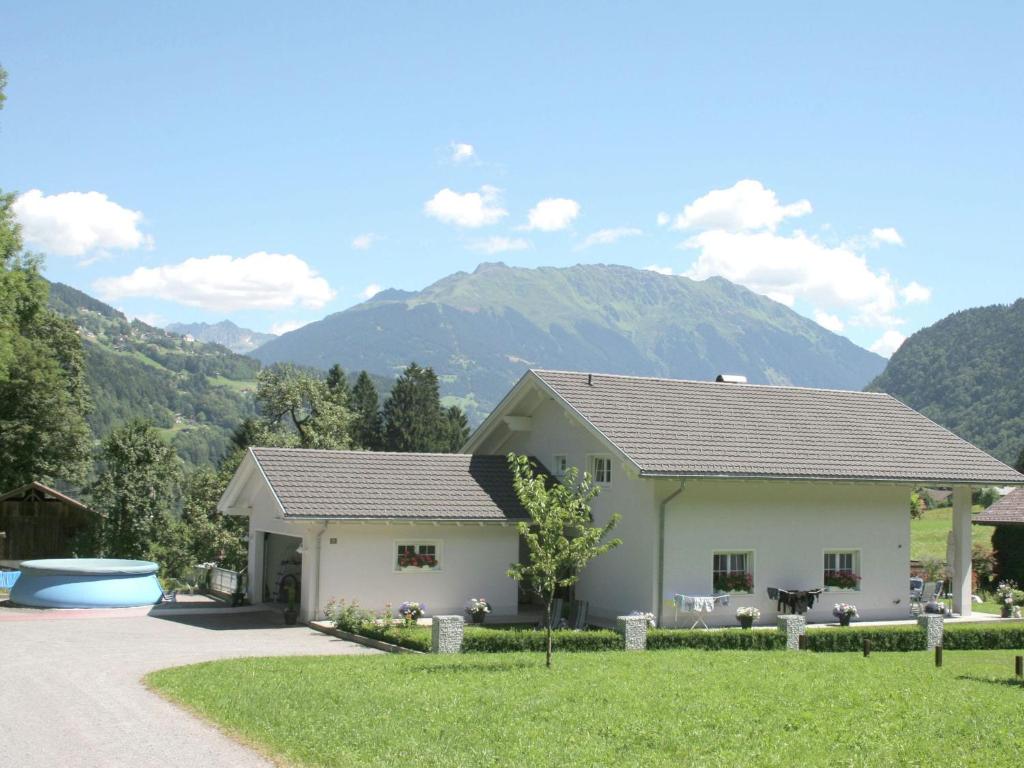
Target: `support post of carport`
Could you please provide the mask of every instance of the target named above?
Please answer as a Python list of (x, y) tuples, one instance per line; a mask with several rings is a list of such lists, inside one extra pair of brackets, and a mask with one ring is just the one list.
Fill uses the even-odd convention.
[(951, 565), (951, 587), (953, 603), (953, 611), (963, 616), (970, 616), (972, 612), (972, 564), (971, 553), (972, 545), (971, 514), (972, 488), (968, 485), (956, 485), (953, 489), (953, 513), (952, 520), (953, 556)]

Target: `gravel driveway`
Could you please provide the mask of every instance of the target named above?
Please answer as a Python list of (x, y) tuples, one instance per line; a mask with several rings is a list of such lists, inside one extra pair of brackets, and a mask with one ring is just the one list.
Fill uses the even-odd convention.
[[(283, 627), (280, 615), (266, 612), (156, 618), (136, 609), (89, 614), (84, 612), (27, 614), (0, 608), (0, 684), (3, 718), (0, 728), (0, 765), (22, 768), (100, 766), (104, 768), (162, 766), (225, 768), (236, 766), (269, 766), (273, 763), (148, 691), (141, 682), (142, 675), (160, 668), (229, 657), (319, 654), (360, 654), (377, 652), (321, 634), (306, 627)], [(268, 706), (272, 706), (273, 691), (267, 691)]]

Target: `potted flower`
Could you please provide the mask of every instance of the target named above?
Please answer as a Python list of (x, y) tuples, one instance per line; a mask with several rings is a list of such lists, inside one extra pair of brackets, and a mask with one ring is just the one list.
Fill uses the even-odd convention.
[(296, 593), (294, 585), (288, 583), (285, 588), (287, 597), (287, 606), (284, 612), (284, 620), (286, 625), (291, 626), (296, 624), (298, 615), (296, 603)]
[(486, 616), (491, 610), (489, 603), (483, 598), (470, 598), (466, 607), (466, 611), (473, 623), (480, 624), (484, 622)]
[(418, 619), (422, 617), (426, 609), (426, 604), (413, 601), (406, 601), (401, 604), (398, 612), (407, 625), (411, 625), (416, 623)]
[(739, 572), (732, 573), (720, 573), (715, 575), (713, 579), (713, 586), (716, 593), (748, 593), (752, 592), (753, 586), (753, 581), (752, 577), (749, 573)]
[(1011, 618), (1013, 615), (1013, 609), (1019, 593), (1017, 589), (1017, 584), (1011, 580), (1006, 580), (999, 583), (996, 590), (997, 601), (1001, 607), (1001, 618)]
[(754, 622), (760, 618), (760, 610), (752, 606), (742, 606), (736, 609), (736, 616), (742, 629), (751, 629)]
[(846, 603), (836, 603), (833, 609), (833, 616), (837, 618), (840, 625), (845, 627), (850, 625), (851, 619), (858, 618), (859, 614), (855, 605)]
[(643, 617), (650, 628), (653, 629), (657, 626), (655, 614), (651, 612), (633, 611), (628, 616), (638, 616)]

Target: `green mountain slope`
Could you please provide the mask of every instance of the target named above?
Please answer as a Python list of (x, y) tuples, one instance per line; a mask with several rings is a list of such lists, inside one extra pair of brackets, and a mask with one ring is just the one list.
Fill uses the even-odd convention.
[(883, 374), (872, 382), (868, 389), (887, 392), (1005, 462), (1013, 464), (1024, 447), (1024, 298), (1011, 305), (997, 305), (970, 309), (955, 313), (909, 337), (892, 357)]
[(224, 320), (214, 324), (202, 322), (188, 323), (171, 323), (165, 329), (181, 336), (190, 336), (199, 341), (218, 344), (238, 354), (248, 353), (270, 340), (276, 338), (275, 334), (257, 332), (237, 326), (229, 320)]
[(72, 319), (78, 327), (87, 358), (87, 378), (94, 406), (88, 421), (97, 439), (106, 434), (115, 425), (137, 416), (149, 419), (160, 427), (185, 460), (198, 464), (217, 460), (226, 450), (231, 430), (254, 412), (253, 395), (259, 362), (217, 345), (186, 341), (183, 337), (125, 317), (121, 312), (70, 286), (53, 282), (50, 287), (50, 304), (54, 310)]
[(396, 372), (410, 360), (433, 366), (441, 378), (444, 395), (465, 407), (474, 421), (479, 421), (498, 401), (528, 366), (706, 379), (722, 372), (745, 374), (753, 382), (860, 389), (884, 368), (884, 359), (823, 328), (782, 305), (720, 278), (699, 282), (621, 266), (583, 265), (567, 268), (522, 269), (486, 263), (471, 274), (458, 272), (418, 292), (384, 291), (371, 300), (274, 339), (251, 353), (264, 363), (288, 361), (323, 368), (336, 361), (348, 369)]

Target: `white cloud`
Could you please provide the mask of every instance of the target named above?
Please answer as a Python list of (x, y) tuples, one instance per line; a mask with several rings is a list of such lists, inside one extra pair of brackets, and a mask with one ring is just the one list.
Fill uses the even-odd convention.
[(669, 214), (665, 212), (659, 212), (656, 217), (656, 222), (658, 226), (665, 226), (669, 224), (671, 220), (671, 218)]
[(364, 233), (357, 236), (353, 239), (351, 245), (353, 249), (366, 251), (371, 248), (373, 244), (381, 239), (379, 235), (372, 233)]
[(272, 324), (269, 333), (279, 336), (302, 327), (308, 323), (300, 320), (288, 320)]
[(898, 331), (893, 329), (889, 329), (884, 332), (881, 337), (870, 346), (870, 350), (886, 358), (891, 357), (907, 338), (903, 334)]
[(653, 264), (644, 268), (645, 270), (654, 272), (663, 275), (670, 276), (674, 274), (673, 268), (665, 266), (661, 266)]
[(683, 212), (676, 217), (673, 227), (677, 229), (721, 230), (739, 232), (765, 229), (774, 230), (783, 219), (802, 216), (812, 212), (811, 203), (805, 199), (791, 204), (781, 205), (774, 191), (766, 188), (759, 180), (743, 179), (729, 188), (713, 190), (685, 206)]
[(325, 279), (301, 259), (292, 254), (258, 252), (238, 258), (227, 255), (214, 255), (204, 258), (192, 258), (179, 263), (155, 267), (139, 267), (129, 274), (96, 280), (93, 285), (103, 298), (110, 300), (133, 296), (165, 299), (189, 306), (228, 311), (243, 309), (278, 309), (299, 305), (319, 309), (336, 296)]
[(612, 244), (623, 238), (638, 236), (643, 234), (642, 230), (637, 228), (619, 227), (599, 230), (587, 236), (577, 248), (577, 250), (582, 250), (597, 245), (603, 245)]
[(363, 298), (368, 300), (372, 298), (376, 295), (381, 292), (382, 288), (379, 284), (374, 282), (369, 284), (363, 289), (362, 294)]
[(844, 328), (844, 322), (837, 316), (817, 309), (814, 314), (814, 318), (817, 323), (826, 329), (839, 334)]
[(37, 189), (32, 189), (19, 196), (13, 204), (14, 215), (22, 227), (23, 236), (27, 245), (53, 255), (81, 258), (89, 255), (101, 255), (110, 250), (129, 250), (152, 246), (152, 238), (138, 230), (143, 213), (122, 207), (100, 192), (70, 192), (48, 195)]
[(928, 302), (932, 294), (931, 289), (916, 282), (912, 281), (901, 289), (900, 293), (904, 300), (907, 304)]
[(580, 204), (572, 199), (562, 198), (547, 198), (537, 203), (528, 215), (528, 222), (525, 228), (529, 230), (556, 231), (567, 228), (580, 212)]
[(447, 188), (441, 190), (423, 206), (427, 215), (446, 223), (468, 228), (475, 228), (496, 223), (508, 214), (499, 204), (500, 189), (485, 184), (479, 191), (461, 194)]
[(874, 271), (864, 258), (845, 245), (830, 247), (800, 231), (786, 237), (769, 231), (753, 233), (711, 230), (699, 233), (685, 242), (683, 247), (698, 251), (697, 259), (685, 274), (698, 281), (717, 274), (792, 307), (798, 298), (823, 309), (841, 308), (858, 312), (856, 322), (873, 325), (893, 325), (901, 321), (892, 315), (898, 304), (897, 288), (887, 271)]
[(521, 238), (512, 238), (500, 236), (495, 236), (483, 240), (472, 243), (468, 246), (470, 250), (490, 254), (495, 254), (505, 252), (527, 250), (530, 246), (529, 241)]
[(475, 155), (475, 149), (472, 144), (464, 143), (458, 143), (454, 142), (450, 145), (451, 153), (451, 160), (457, 163), (472, 159)]
[(891, 245), (904, 245), (903, 239), (899, 232), (894, 228), (890, 227), (885, 228), (873, 228), (870, 233), (870, 237), (874, 245), (886, 244)]

